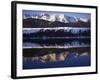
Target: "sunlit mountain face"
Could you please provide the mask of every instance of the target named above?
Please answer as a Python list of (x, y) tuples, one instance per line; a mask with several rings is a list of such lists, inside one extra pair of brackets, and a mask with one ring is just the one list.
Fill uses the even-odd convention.
[(23, 31), (22, 29), (23, 42), (22, 47), (23, 45), (23, 69), (27, 69), (48, 68), (67, 67), (75, 67), (86, 66), (90, 66), (91, 64), (91, 26), (90, 14), (86, 13), (82, 13), (60, 12), (56, 12), (38, 11), (23, 10)]

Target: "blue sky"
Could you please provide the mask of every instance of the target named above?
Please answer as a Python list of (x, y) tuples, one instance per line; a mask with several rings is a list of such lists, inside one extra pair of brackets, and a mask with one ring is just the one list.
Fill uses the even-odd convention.
[(75, 17), (79, 18), (90, 19), (91, 15), (90, 13), (83, 13), (73, 12), (75, 13), (71, 12), (61, 12), (49, 11), (42, 11), (30, 10), (23, 10), (23, 15), (26, 14), (27, 14), (31, 15), (35, 13), (36, 14), (44, 13), (53, 14), (65, 14), (67, 16)]

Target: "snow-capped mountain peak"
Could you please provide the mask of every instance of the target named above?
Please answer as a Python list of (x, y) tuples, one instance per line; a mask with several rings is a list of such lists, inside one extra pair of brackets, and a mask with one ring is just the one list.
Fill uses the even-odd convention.
[(78, 20), (85, 22), (89, 21), (87, 20), (89, 19), (81, 18)]

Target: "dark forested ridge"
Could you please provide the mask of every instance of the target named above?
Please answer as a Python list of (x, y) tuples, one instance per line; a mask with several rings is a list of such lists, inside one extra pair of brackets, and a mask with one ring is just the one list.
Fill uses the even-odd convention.
[[(47, 29), (47, 30), (40, 29), (39, 31), (30, 33), (23, 33), (23, 37), (79, 37), (83, 36), (87, 37), (90, 36), (90, 29), (84, 31), (80, 30), (78, 31), (73, 29), (72, 31), (72, 29), (67, 31), (68, 30), (64, 31), (64, 29), (55, 30), (51, 30)], [(77, 32), (76, 33), (76, 31), (77, 31)]]

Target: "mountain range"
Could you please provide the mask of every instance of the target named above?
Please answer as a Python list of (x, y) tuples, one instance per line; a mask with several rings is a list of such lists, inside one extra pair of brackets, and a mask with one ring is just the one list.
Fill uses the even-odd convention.
[(24, 14), (23, 17), (23, 27), (38, 27), (36, 26), (41, 27), (59, 27), (72, 26), (76, 26), (83, 27), (84, 26), (89, 27), (90, 25), (90, 20), (88, 19), (86, 19), (74, 17), (67, 16), (63, 14), (47, 14), (43, 13), (41, 14), (32, 14), (34, 15)]

